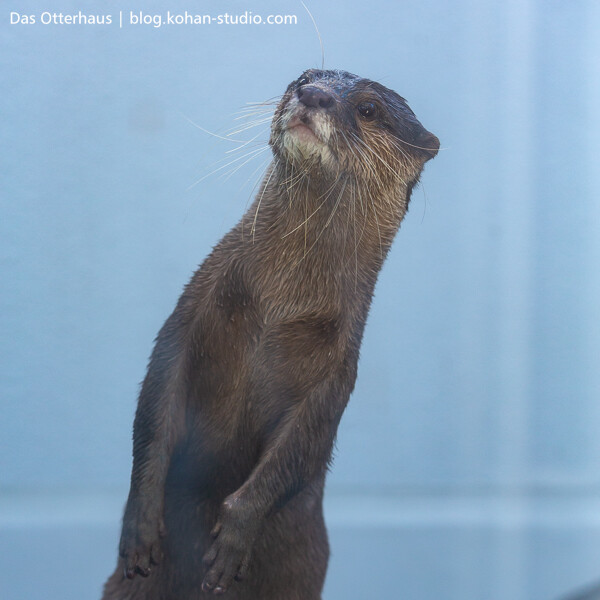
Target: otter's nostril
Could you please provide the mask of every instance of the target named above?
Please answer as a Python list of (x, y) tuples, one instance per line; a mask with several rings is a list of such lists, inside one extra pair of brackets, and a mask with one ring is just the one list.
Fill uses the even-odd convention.
[(332, 106), (333, 104), (333, 98), (330, 94), (325, 94), (324, 97), (319, 98), (319, 106), (323, 108), (328, 108)]
[(334, 100), (332, 95), (315, 86), (305, 85), (298, 89), (297, 94), (299, 101), (308, 107), (326, 109), (333, 106)]

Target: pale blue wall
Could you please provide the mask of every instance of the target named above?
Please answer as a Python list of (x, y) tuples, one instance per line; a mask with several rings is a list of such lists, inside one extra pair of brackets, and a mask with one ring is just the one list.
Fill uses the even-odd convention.
[[(440, 137), (444, 150), (429, 165), (381, 277), (363, 345), (358, 386), (340, 428), (337, 456), (329, 482), (327, 509), (333, 555), (324, 599), (550, 600), (600, 577), (600, 117), (600, 5), (594, 0), (415, 1), (341, 2), (311, 5), (325, 44), (325, 64), (376, 79), (402, 93), (425, 125)], [(1, 316), (0, 597), (8, 599), (94, 600), (114, 564), (120, 515), (129, 477), (131, 427), (136, 393), (155, 334), (196, 265), (243, 211), (253, 186), (244, 184), (261, 161), (250, 163), (226, 181), (214, 175), (189, 188), (225, 157), (229, 146), (195, 128), (185, 117), (210, 130), (225, 132), (246, 102), (274, 97), (306, 67), (320, 65), (320, 44), (300, 2), (94, 2), (95, 10), (116, 14), (118, 10), (295, 13), (301, 22), (296, 27), (120, 28), (9, 26), (9, 13), (78, 12), (81, 2), (20, 2), (0, 6), (0, 262), (2, 270)]]

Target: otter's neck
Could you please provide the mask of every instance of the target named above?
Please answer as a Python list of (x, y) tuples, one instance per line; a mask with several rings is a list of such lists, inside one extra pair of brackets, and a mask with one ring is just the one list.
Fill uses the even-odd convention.
[(379, 272), (406, 210), (407, 188), (384, 189), (362, 186), (348, 172), (341, 172), (335, 177), (321, 176), (318, 172), (306, 174), (275, 162), (269, 167), (254, 203), (243, 218), (242, 227), (245, 242), (254, 245), (254, 251), (279, 254), (277, 259), (286, 263), (291, 268), (303, 262), (319, 270), (370, 274)]

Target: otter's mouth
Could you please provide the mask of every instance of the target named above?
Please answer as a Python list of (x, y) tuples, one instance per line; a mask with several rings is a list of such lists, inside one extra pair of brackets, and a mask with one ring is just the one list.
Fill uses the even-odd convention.
[(334, 160), (331, 146), (334, 123), (330, 112), (322, 108), (309, 105), (305, 102), (300, 102), (296, 94), (287, 99), (281, 110), (281, 116), (275, 121), (273, 132), (276, 136), (277, 146), (281, 152), (282, 158), (304, 168), (311, 167), (318, 165), (328, 167), (333, 166)]
[(299, 141), (307, 143), (314, 143), (323, 144), (322, 140), (318, 136), (313, 125), (308, 118), (297, 115), (293, 115), (287, 123), (286, 130), (291, 133), (299, 139)]
[(332, 156), (329, 144), (331, 126), (323, 115), (305, 109), (297, 104), (288, 108), (288, 116), (283, 125), (282, 130), (283, 136), (282, 145), (286, 152), (289, 159), (307, 164), (318, 161), (322, 164), (331, 162)]

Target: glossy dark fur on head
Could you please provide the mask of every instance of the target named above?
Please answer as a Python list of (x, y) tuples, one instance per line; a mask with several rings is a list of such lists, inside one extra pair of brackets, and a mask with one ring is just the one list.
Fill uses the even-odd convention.
[(322, 506), (324, 481), (339, 421), (355, 384), (359, 349), (377, 275), (408, 206), (410, 194), (426, 161), (437, 153), (438, 139), (423, 128), (401, 96), (379, 84), (344, 72), (309, 70), (289, 86), (275, 111), (270, 142), (274, 157), (254, 203), (238, 225), (219, 242), (186, 287), (174, 311), (159, 332), (140, 393), (135, 421), (131, 486), (123, 520), (119, 563), (104, 589), (104, 600), (197, 600), (215, 595), (238, 600), (319, 600), (329, 555)]

